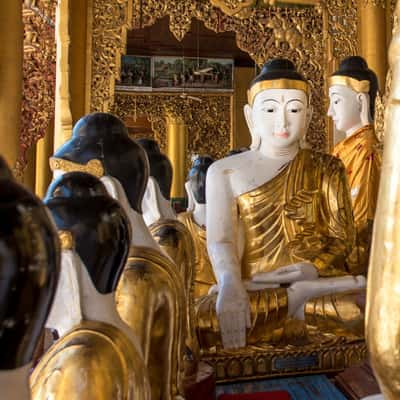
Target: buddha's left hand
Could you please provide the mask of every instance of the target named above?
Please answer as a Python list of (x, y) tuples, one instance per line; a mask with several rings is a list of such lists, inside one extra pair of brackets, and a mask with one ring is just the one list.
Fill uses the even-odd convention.
[(273, 271), (269, 272), (263, 272), (255, 274), (252, 278), (252, 281), (258, 283), (277, 283), (281, 284), (297, 282), (306, 280), (307, 281), (314, 280), (318, 278), (318, 271), (316, 267), (312, 264), (307, 262), (301, 262), (281, 267)]

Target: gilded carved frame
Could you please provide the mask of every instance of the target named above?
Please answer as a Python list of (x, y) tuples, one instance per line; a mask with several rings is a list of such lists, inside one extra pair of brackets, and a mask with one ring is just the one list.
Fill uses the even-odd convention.
[(320, 94), (326, 92), (326, 79), (342, 57), (357, 53), (357, 7), (356, 0), (328, 0), (317, 5), (303, 8), (281, 8), (270, 6), (254, 9), (244, 17), (226, 15), (209, 1), (194, 0), (190, 2), (174, 0), (168, 2), (152, 0), (114, 0), (106, 2), (99, 0), (92, 0), (90, 28), (91, 56), (90, 72), (88, 83), (90, 90), (89, 111), (118, 111), (114, 105), (114, 91), (115, 79), (119, 77), (121, 55), (125, 52), (127, 30), (151, 25), (168, 14), (170, 18), (170, 30), (179, 41), (190, 29), (192, 18), (196, 18), (204, 22), (206, 27), (216, 32), (235, 31), (238, 47), (245, 51), (259, 64), (272, 57), (283, 56), (293, 60), (309, 80), (312, 87), (312, 102), (314, 109), (314, 117), (311, 123), (307, 140), (312, 147), (319, 150), (325, 150), (331, 145), (332, 137), (326, 118), (326, 97)]

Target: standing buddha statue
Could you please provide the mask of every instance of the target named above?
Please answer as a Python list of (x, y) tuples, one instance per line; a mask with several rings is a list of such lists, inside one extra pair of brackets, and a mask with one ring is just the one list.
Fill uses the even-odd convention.
[(187, 211), (178, 215), (178, 219), (187, 227), (193, 239), (195, 251), (194, 250), (195, 262), (194, 287), (194, 294), (195, 298), (206, 295), (211, 287), (216, 283), (212, 267), (208, 255), (206, 243), (206, 230), (205, 226), (206, 220), (206, 180), (207, 170), (214, 161), (210, 156), (200, 156), (195, 159), (189, 172), (185, 188), (189, 199)]
[[(117, 398), (122, 400), (139, 399), (150, 399), (150, 394), (147, 373), (137, 339), (129, 328), (118, 315), (114, 300), (116, 287), (128, 256), (130, 243), (130, 226), (125, 214), (119, 204), (109, 196), (104, 186), (98, 179), (89, 174), (78, 172), (70, 172), (61, 176), (50, 185), (45, 200), (59, 231), (62, 247), (62, 269), (54, 303), (47, 325), (57, 329), (61, 338), (52, 345), (42, 358), (31, 376), (32, 396), (34, 400), (56, 399), (81, 400), (97, 399), (102, 400)], [(67, 310), (68, 321), (64, 314)]]
[(57, 286), (60, 258), (59, 244), (56, 230), (42, 202), (16, 182), (4, 160), (0, 157), (0, 310), (0, 376), (1, 398), (9, 400), (30, 400), (29, 376), (32, 365), (33, 354), (41, 336)]
[[(355, 242), (355, 232), (350, 199), (344, 166), (336, 157), (300, 147), (300, 140), (305, 135), (312, 112), (307, 82), (290, 61), (282, 59), (273, 59), (265, 64), (260, 73), (251, 83), (244, 114), (252, 136), (251, 150), (217, 161), (211, 165), (207, 177), (207, 247), (218, 285), (218, 293), (204, 297), (197, 305), (196, 313), (198, 332), (201, 347), (209, 348), (222, 345), (226, 349), (243, 347), (248, 344), (274, 341), (288, 317), (307, 321), (304, 304), (311, 298), (365, 287), (365, 277), (353, 276), (346, 266), (345, 260)], [(242, 240), (244, 244), (243, 249), (238, 245)]]
[(337, 130), (345, 132), (346, 138), (337, 144), (333, 150), (333, 155), (341, 159), (345, 165), (347, 178), (350, 186), (352, 203), (357, 234), (357, 255), (361, 273), (365, 273), (367, 268), (373, 221), (376, 207), (381, 167), (381, 155), (378, 149), (378, 142), (374, 132), (373, 124), (375, 101), (378, 88), (378, 81), (374, 72), (368, 68), (366, 61), (358, 56), (350, 56), (341, 62), (339, 68), (329, 79), (329, 95), (330, 103), (328, 114), (333, 120)]

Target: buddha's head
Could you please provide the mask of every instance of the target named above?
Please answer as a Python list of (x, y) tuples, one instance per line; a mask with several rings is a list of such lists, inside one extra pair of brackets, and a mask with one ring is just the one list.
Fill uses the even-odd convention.
[(333, 119), (336, 129), (340, 131), (346, 132), (355, 127), (368, 125), (372, 122), (374, 115), (375, 98), (378, 90), (378, 81), (375, 73), (369, 69), (367, 63), (362, 57), (356, 56), (346, 57), (341, 63), (338, 70), (329, 78), (329, 95), (330, 103), (328, 111), (328, 115)]
[(246, 120), (252, 136), (252, 149), (258, 149), (263, 142), (274, 148), (283, 148), (288, 147), (301, 140), (306, 133), (312, 112), (309, 102), (309, 85), (303, 76), (297, 72), (293, 63), (285, 59), (272, 59), (264, 65), (259, 75), (251, 82), (248, 94), (248, 103), (244, 109)]
[(41, 201), (14, 180), (6, 163), (0, 157), (0, 314), (0, 370), (12, 370), (26, 365), (32, 361), (33, 354), (40, 338), (51, 306), (56, 289), (59, 275), (60, 254), (57, 233), (46, 208)]
[(150, 176), (154, 178), (158, 185), (162, 195), (165, 199), (170, 200), (170, 194), (172, 182), (173, 174), (173, 170), (172, 165), (170, 161), (167, 156), (162, 153), (158, 144), (155, 140), (151, 139), (143, 138), (136, 141), (143, 147), (146, 152), (149, 161), (150, 169)]
[(87, 269), (92, 281), (98, 292), (103, 294), (110, 293), (114, 291), (128, 255), (131, 236), (130, 225), (126, 215), (121, 206), (109, 196), (106, 189), (99, 179), (90, 174), (79, 172), (70, 172), (62, 175), (52, 182), (49, 187), (44, 201), (51, 213), (58, 229), (63, 235), (71, 249), (75, 250), (83, 262)]
[[(206, 204), (206, 178), (208, 169), (214, 161), (213, 157), (207, 156), (199, 156), (194, 160), (190, 170), (188, 174), (188, 179), (185, 185), (189, 198), (189, 200), (194, 201), (198, 204)], [(189, 209), (193, 208), (189, 205)]]
[(142, 147), (129, 138), (127, 129), (121, 120), (111, 114), (105, 113), (94, 113), (82, 117), (74, 126), (72, 138), (56, 151), (54, 156), (50, 158), (50, 165), (55, 177), (62, 173), (74, 171), (87, 172), (99, 178), (106, 176), (113, 178), (108, 182), (117, 180), (124, 190), (130, 207), (138, 213), (142, 213), (141, 205), (149, 174), (149, 168), (146, 154)]

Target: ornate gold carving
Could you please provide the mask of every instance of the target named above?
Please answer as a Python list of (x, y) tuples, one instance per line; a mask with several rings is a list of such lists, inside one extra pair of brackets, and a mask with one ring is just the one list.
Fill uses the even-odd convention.
[(231, 126), (231, 95), (196, 95), (202, 102), (187, 98), (183, 98), (178, 95), (161, 93), (146, 94), (136, 93), (138, 94), (118, 92), (115, 97), (115, 102), (112, 111), (118, 116), (123, 119), (137, 115), (145, 115), (152, 125), (155, 137), (164, 152), (166, 151), (166, 115), (182, 118), (184, 123), (188, 126), (188, 137), (187, 168), (190, 164), (190, 154), (208, 154), (216, 158), (222, 158), (230, 150)]
[[(206, 27), (216, 32), (234, 31), (238, 47), (247, 52), (259, 64), (270, 58), (279, 56), (291, 59), (310, 82), (314, 112), (307, 140), (314, 149), (323, 150), (327, 148), (326, 119), (320, 116), (325, 116), (327, 106), (325, 96), (320, 95), (326, 91), (326, 80), (330, 73), (329, 69), (333, 61), (357, 53), (357, 7), (356, 0), (329, 0), (316, 7), (294, 8), (281, 8), (268, 5), (253, 9), (248, 15), (232, 16), (226, 14), (218, 7), (212, 5), (210, 0), (204, 1), (197, 0), (187, 1), (174, 0), (170, 1), (140, 0), (132, 0), (133, 30), (154, 24), (159, 19), (169, 15), (170, 21), (170, 29), (177, 39), (181, 40), (190, 28), (192, 19), (196, 18), (204, 22)], [(91, 110), (109, 111), (112, 107), (114, 91), (114, 81), (118, 74), (119, 58), (124, 50), (126, 28), (130, 19), (126, 16), (131, 3), (127, 0), (113, 0), (112, 5), (105, 5), (102, 0), (94, 0), (93, 46), (92, 59)], [(232, 6), (240, 5), (240, 0), (228, 0)]]
[(59, 233), (58, 234), (62, 250), (68, 250), (73, 249), (75, 244), (74, 239), (70, 231), (61, 230), (57, 232)]
[(57, 170), (61, 170), (65, 172), (84, 172), (93, 175), (98, 178), (104, 176), (104, 169), (102, 164), (100, 160), (96, 159), (89, 160), (87, 164), (80, 164), (60, 158), (52, 157), (49, 160), (50, 165), (50, 169), (53, 171)]
[(46, 134), (49, 125), (54, 115), (55, 71), (56, 49), (54, 24), (57, 0), (25, 0), (23, 8), (24, 38), (23, 83), (23, 93), (20, 140), (20, 154), (16, 164), (16, 175), (21, 176), (27, 163), (26, 152), (35, 142)]
[(375, 7), (386, 8), (386, 0), (364, 0), (362, 4), (364, 7), (369, 6), (371, 5)]
[(322, 347), (320, 343), (311, 345), (307, 345), (297, 348), (294, 346), (270, 346), (265, 348), (254, 346), (245, 350), (218, 355), (214, 354), (204, 354), (202, 359), (214, 367), (217, 382), (227, 382), (239, 379), (258, 379), (267, 377), (287, 375), (294, 375), (302, 373), (338, 371), (350, 366), (355, 365), (365, 359), (367, 355), (367, 349), (365, 344), (362, 340), (352, 341), (343, 337), (333, 339), (331, 336), (331, 341), (325, 342)]
[(125, 53), (126, 45), (126, 30), (130, 29), (132, 16), (132, 0), (113, 0), (109, 1), (99, 0), (93, 0), (93, 4), (91, 67), (91, 98), (90, 109), (92, 112), (97, 111), (102, 111), (106, 112), (110, 109), (113, 99), (115, 82), (120, 76), (120, 65), (121, 55)]

